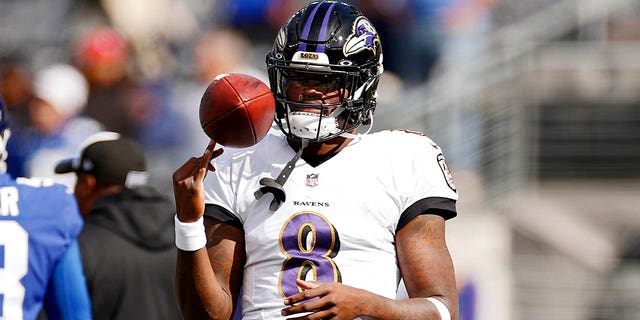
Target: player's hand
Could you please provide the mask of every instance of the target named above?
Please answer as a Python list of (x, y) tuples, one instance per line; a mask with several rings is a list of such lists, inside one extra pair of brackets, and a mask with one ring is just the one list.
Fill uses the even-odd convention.
[(204, 213), (204, 194), (203, 181), (208, 171), (215, 171), (215, 168), (209, 163), (212, 159), (217, 157), (223, 153), (222, 149), (215, 150), (216, 142), (212, 139), (201, 157), (192, 157), (172, 174), (174, 194), (178, 219), (183, 222), (193, 222), (198, 220)]
[[(367, 307), (367, 300), (372, 294), (364, 290), (355, 288), (339, 283), (325, 283), (305, 281), (297, 279), (295, 283), (305, 291), (286, 297), (284, 303), (288, 306), (282, 309), (282, 316), (294, 316), (286, 319), (306, 319), (310, 320), (320, 319), (351, 320), (360, 316), (364, 315)], [(307, 315), (295, 317), (296, 314), (313, 312)]]

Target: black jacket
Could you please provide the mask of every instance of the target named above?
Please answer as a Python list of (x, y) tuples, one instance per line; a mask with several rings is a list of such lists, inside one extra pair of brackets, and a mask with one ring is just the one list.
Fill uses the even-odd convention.
[(119, 193), (101, 198), (86, 218), (84, 227), (78, 238), (81, 250), (85, 273), (92, 302), (94, 319), (181, 319), (174, 294), (174, 278), (176, 259), (176, 252), (174, 238), (174, 206), (168, 199), (152, 188), (144, 186), (132, 190), (126, 189)]

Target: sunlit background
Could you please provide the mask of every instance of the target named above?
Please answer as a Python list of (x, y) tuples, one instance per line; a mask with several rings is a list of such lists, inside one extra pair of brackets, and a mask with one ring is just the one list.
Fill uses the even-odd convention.
[[(460, 194), (459, 216), (448, 223), (448, 241), (456, 268), (460, 298), (460, 320), (563, 320), (640, 319), (640, 76), (640, 0), (363, 0), (354, 2), (372, 19), (382, 36), (386, 71), (382, 79), (373, 131), (401, 128), (423, 131), (443, 148)], [(307, 1), (293, 0), (135, 0), (0, 0), (0, 91), (10, 108), (20, 144), (13, 147), (22, 157), (14, 163), (32, 163), (19, 170), (25, 175), (47, 175), (69, 184), (74, 182), (53, 175), (51, 164), (78, 151), (78, 142), (87, 126), (67, 128), (71, 118), (90, 117), (89, 107), (60, 116), (52, 133), (42, 133), (34, 143), (26, 133), (21, 141), (20, 132), (44, 131), (35, 123), (29, 102), (33, 94), (32, 81), (43, 68), (63, 62), (80, 68), (82, 59), (125, 61), (127, 83), (135, 83), (136, 93), (119, 100), (117, 90), (94, 96), (105, 85), (90, 79), (89, 104), (108, 114), (119, 107), (120, 117), (103, 124), (108, 129), (117, 128), (144, 144), (150, 163), (155, 186), (170, 194), (170, 175), (181, 162), (202, 151), (207, 142), (197, 120), (198, 103), (205, 87), (216, 73), (243, 72), (265, 79), (264, 57), (280, 24)], [(113, 40), (98, 37), (85, 52), (79, 49), (80, 38), (95, 27), (109, 27), (121, 34), (132, 54), (120, 57)], [(82, 90), (70, 83), (61, 90)]]

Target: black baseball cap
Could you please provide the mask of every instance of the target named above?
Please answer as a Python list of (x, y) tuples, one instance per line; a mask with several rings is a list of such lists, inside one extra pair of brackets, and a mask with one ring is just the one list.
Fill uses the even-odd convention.
[(60, 161), (55, 168), (55, 173), (60, 174), (74, 172), (80, 172), (89, 173), (95, 176), (97, 182), (109, 185), (120, 185), (131, 188), (148, 183), (149, 176), (146, 166), (146, 162), (143, 150), (136, 142), (128, 138), (122, 137), (119, 133), (104, 131), (95, 134), (87, 138), (84, 143), (79, 157)]

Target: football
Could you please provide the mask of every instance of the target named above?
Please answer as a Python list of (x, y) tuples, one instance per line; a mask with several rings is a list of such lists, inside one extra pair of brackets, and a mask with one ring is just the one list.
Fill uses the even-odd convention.
[(244, 74), (234, 73), (230, 74), (223, 74), (216, 76), (206, 89), (201, 99), (199, 111), (200, 122), (205, 134), (223, 146), (235, 148), (245, 148), (255, 145), (265, 137), (273, 122), (275, 110), (275, 99), (269, 87), (263, 82), (255, 77)]

